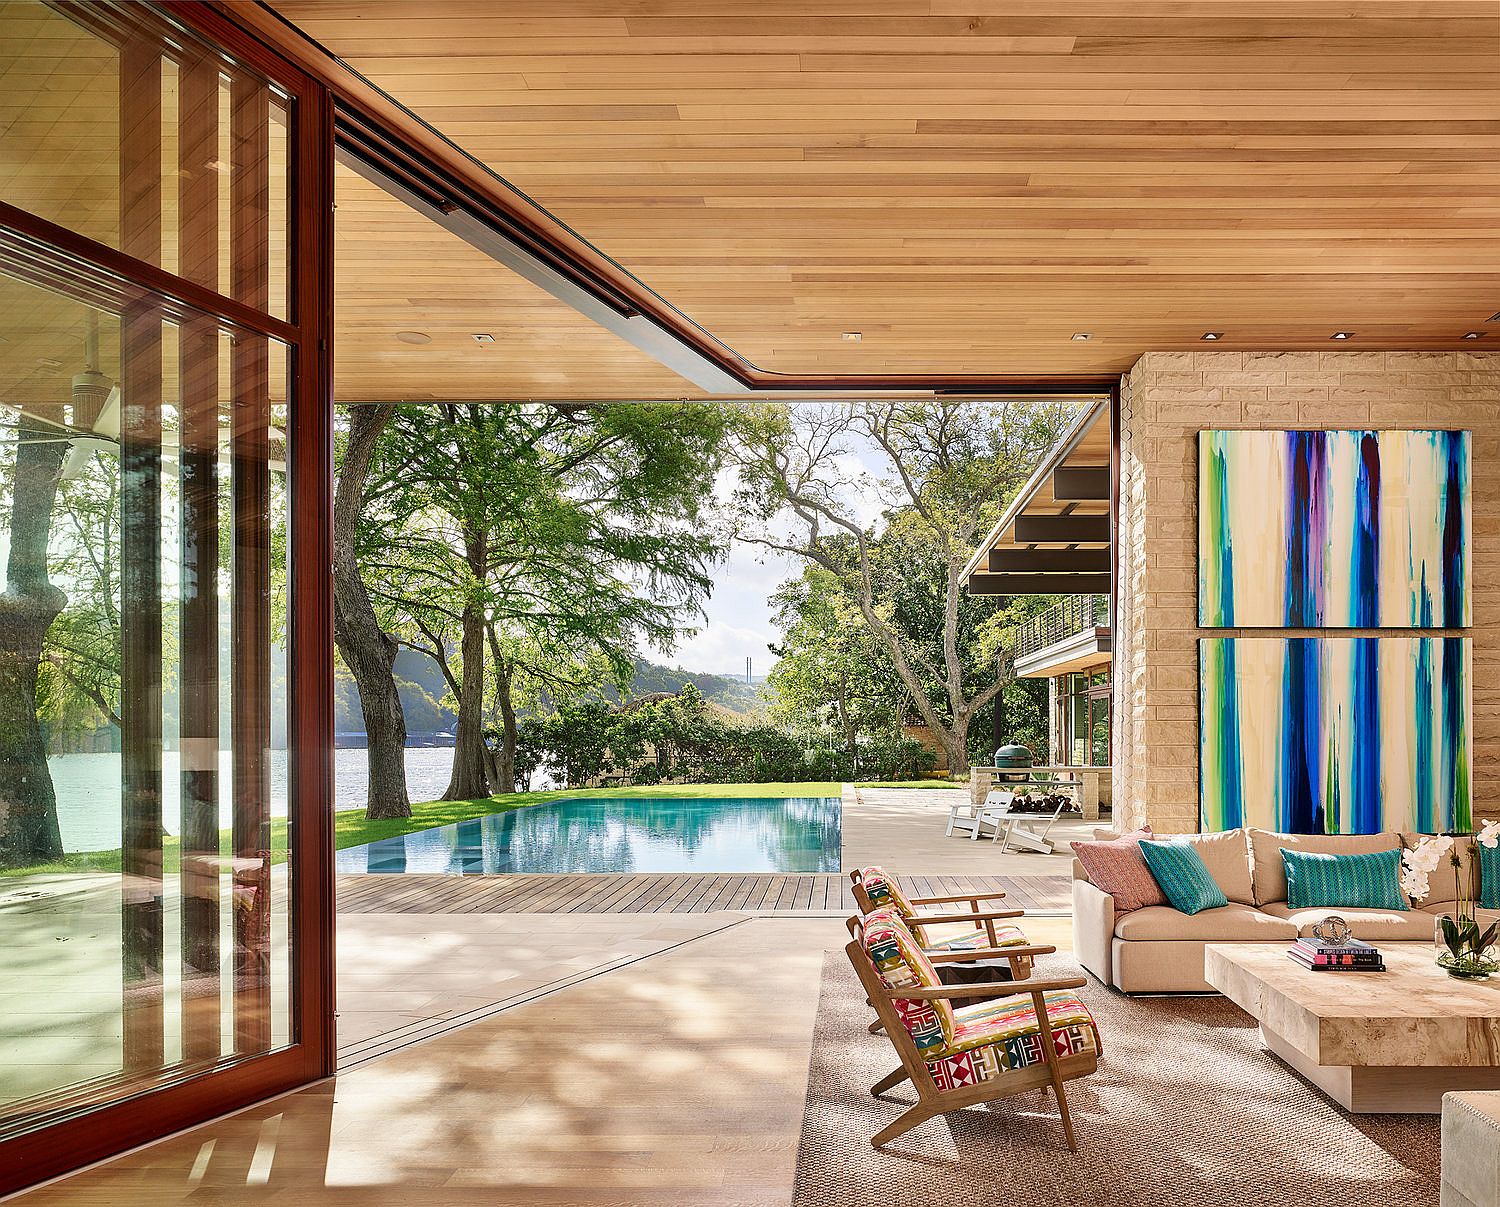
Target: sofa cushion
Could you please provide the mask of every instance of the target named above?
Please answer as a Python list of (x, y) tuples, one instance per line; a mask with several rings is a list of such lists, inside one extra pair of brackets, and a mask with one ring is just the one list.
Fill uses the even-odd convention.
[(1401, 846), (1401, 836), (1396, 832), (1365, 835), (1287, 834), (1252, 828), (1248, 831), (1253, 860), (1254, 903), (1285, 902), (1287, 889), (1281, 854), (1284, 849), (1329, 854), (1365, 853), (1395, 849)]
[[(1214, 831), (1192, 834), (1152, 835), (1189, 843), (1197, 850), (1214, 879), (1229, 901), (1250, 905), (1254, 904), (1248, 836), (1244, 828), (1225, 831)], [(1110, 832), (1095, 831), (1096, 837)]]
[(1260, 942), (1291, 941), (1297, 937), (1296, 927), (1291, 922), (1239, 903), (1232, 903), (1225, 906), (1204, 910), (1190, 916), (1168, 906), (1147, 907), (1116, 917), (1114, 934), (1117, 938), (1136, 941), (1189, 940), (1201, 942), (1218, 941), (1249, 941)]
[[(1500, 847), (1477, 846), (1480, 865), (1480, 889), (1479, 904), (1488, 909), (1500, 909)], [(1464, 843), (1466, 849), (1472, 844)], [(1448, 878), (1451, 887), (1452, 876)]]
[(1393, 850), (1356, 854), (1325, 854), (1314, 852), (1282, 850), (1283, 867), (1288, 886), (1287, 903), (1290, 908), (1368, 908), (1406, 911), (1410, 907), (1400, 885), (1401, 851)]
[(1149, 831), (1138, 831), (1109, 841), (1075, 842), (1071, 845), (1090, 882), (1114, 898), (1116, 911), (1127, 912), (1147, 906), (1168, 904), (1168, 899), (1148, 867), (1139, 845), (1141, 839), (1149, 836)]
[(1192, 914), (1229, 904), (1226, 896), (1213, 878), (1202, 858), (1191, 844), (1177, 841), (1142, 840), (1139, 845), (1147, 864), (1172, 906), (1183, 913)]
[(1403, 911), (1350, 907), (1293, 909), (1284, 902), (1274, 902), (1261, 907), (1263, 914), (1294, 925), (1298, 936), (1311, 936), (1313, 926), (1332, 915), (1339, 915), (1348, 923), (1355, 937), (1372, 943), (1412, 941), (1432, 941), (1434, 933), (1434, 915), (1422, 910)]

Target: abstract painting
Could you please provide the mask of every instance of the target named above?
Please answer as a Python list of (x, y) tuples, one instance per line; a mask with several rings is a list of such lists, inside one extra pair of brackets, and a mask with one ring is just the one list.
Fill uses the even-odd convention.
[(1471, 829), (1471, 641), (1463, 637), (1200, 638), (1200, 828), (1206, 831), (1254, 826), (1285, 833), (1373, 833), (1391, 830), (1434, 832)]
[(1471, 624), (1468, 554), (1470, 539), (1470, 433), (1463, 431), (1219, 431), (1199, 432), (1199, 624), (1206, 627), (1457, 628)]

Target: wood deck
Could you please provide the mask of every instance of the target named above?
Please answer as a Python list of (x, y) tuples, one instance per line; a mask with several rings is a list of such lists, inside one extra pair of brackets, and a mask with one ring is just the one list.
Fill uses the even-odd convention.
[[(338, 910), (349, 913), (570, 913), (843, 912), (856, 908), (846, 874), (761, 874), (520, 874), (498, 875), (348, 874), (337, 877)], [(1035, 912), (1066, 911), (1071, 905), (1068, 877), (1056, 876), (910, 876), (902, 881), (912, 896), (928, 896), (969, 891), (1007, 891), (1007, 904)]]

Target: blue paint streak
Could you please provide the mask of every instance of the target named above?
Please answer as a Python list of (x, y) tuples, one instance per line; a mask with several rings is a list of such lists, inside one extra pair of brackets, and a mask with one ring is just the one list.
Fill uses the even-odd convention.
[(1463, 502), (1468, 493), (1467, 460), (1468, 433), (1460, 431), (1445, 431), (1437, 434), (1443, 444), (1445, 469), (1442, 509), (1442, 601), (1443, 627), (1451, 628), (1462, 627), (1467, 623), (1463, 605), (1464, 601), (1467, 551), (1463, 546)]
[(1286, 435), (1288, 465), (1286, 498), (1284, 504), (1287, 526), (1288, 546), (1284, 588), (1285, 624), (1290, 627), (1313, 627), (1322, 624), (1322, 601), (1321, 562), (1327, 503), (1322, 488), (1327, 476), (1327, 433), (1322, 431), (1288, 431)]
[(1415, 821), (1417, 832), (1434, 833), (1440, 828), (1435, 825), (1437, 815), (1432, 766), (1432, 744), (1433, 728), (1431, 642), (1418, 640), (1415, 673), (1415, 754), (1414, 785)]
[(1443, 828), (1452, 828), (1458, 820), (1457, 764), (1460, 744), (1464, 739), (1464, 700), (1465, 692), (1463, 680), (1464, 652), (1463, 638), (1445, 637), (1442, 642), (1441, 702), (1443, 722), (1443, 740), (1441, 752), (1441, 775), (1439, 787), (1438, 817), (1443, 823)]
[(1359, 438), (1359, 459), (1355, 491), (1355, 528), (1352, 549), (1351, 627), (1379, 627), (1379, 580), (1380, 538), (1379, 519), (1381, 476), (1378, 438), (1376, 432), (1361, 432)]
[(1380, 783), (1381, 745), (1379, 691), (1379, 638), (1356, 638), (1352, 666), (1352, 738), (1350, 755), (1352, 768), (1352, 798), (1350, 806), (1351, 833), (1380, 833), (1382, 807)]
[(1322, 830), (1321, 803), (1321, 700), (1320, 643), (1317, 639), (1293, 638), (1285, 642), (1282, 712), (1282, 767), (1279, 779), (1284, 794), (1278, 808), (1277, 829), (1291, 833), (1316, 833)]

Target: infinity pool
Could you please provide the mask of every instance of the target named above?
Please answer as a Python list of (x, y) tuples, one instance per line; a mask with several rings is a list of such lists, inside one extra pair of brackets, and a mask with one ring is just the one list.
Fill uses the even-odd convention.
[(836, 797), (770, 798), (639, 798), (560, 799), (336, 851), (338, 872), (477, 874), (518, 873), (833, 872), (841, 867), (841, 800)]

